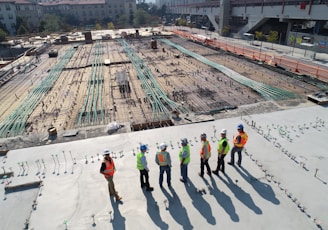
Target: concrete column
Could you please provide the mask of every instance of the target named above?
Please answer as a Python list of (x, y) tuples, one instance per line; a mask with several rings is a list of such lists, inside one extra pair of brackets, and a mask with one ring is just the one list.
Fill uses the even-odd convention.
[(224, 35), (224, 27), (229, 28), (230, 9), (230, 0), (222, 0), (220, 1), (219, 18), (219, 31), (218, 31), (220, 35)]

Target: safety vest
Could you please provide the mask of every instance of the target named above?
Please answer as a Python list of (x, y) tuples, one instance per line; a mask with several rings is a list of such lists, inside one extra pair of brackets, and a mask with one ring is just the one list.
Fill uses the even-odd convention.
[(165, 151), (161, 152), (158, 152), (157, 154), (157, 158), (160, 166), (164, 166), (168, 165), (167, 158), (167, 152)]
[(187, 156), (184, 161), (183, 164), (188, 164), (190, 161), (190, 146), (189, 145), (183, 146), (183, 149), (182, 147), (179, 153), (179, 157), (180, 161), (181, 162), (183, 158), (182, 155), (184, 151), (187, 151)]
[(144, 167), (142, 163), (141, 159), (144, 155), (143, 151), (142, 153), (141, 151), (139, 154), (138, 152), (137, 159), (137, 169), (142, 170), (144, 169)]
[[(228, 139), (226, 138), (221, 138), (223, 139), (219, 140), (218, 145), (218, 149), (217, 149), (219, 154), (223, 154), (223, 155), (227, 154), (230, 149), (230, 147), (228, 143)], [(223, 152), (223, 144), (225, 140), (227, 144)]]
[(114, 175), (115, 167), (114, 162), (113, 160), (111, 164), (109, 161), (105, 160), (104, 162), (106, 165), (106, 167), (104, 171), (103, 171), (105, 178), (107, 178)]
[[(233, 142), (236, 147), (244, 147), (244, 146), (246, 143), (248, 139), (248, 135), (244, 132), (240, 133), (238, 133), (238, 134), (234, 136)], [(238, 142), (237, 139), (238, 136), (242, 137), (241, 138), (240, 143), (236, 143)]]
[(201, 156), (201, 158), (208, 159), (211, 157), (211, 149), (210, 145), (208, 141), (205, 141), (203, 144), (200, 154)]

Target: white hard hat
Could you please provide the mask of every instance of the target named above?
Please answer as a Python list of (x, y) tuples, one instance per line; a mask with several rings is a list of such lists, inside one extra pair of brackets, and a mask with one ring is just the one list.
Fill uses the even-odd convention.
[(105, 155), (110, 154), (110, 153), (109, 149), (104, 149), (103, 155)]
[(227, 130), (226, 129), (222, 129), (220, 133), (223, 134), (227, 134)]
[(167, 148), (167, 144), (165, 143), (161, 143), (159, 147), (161, 151), (162, 150), (163, 150)]

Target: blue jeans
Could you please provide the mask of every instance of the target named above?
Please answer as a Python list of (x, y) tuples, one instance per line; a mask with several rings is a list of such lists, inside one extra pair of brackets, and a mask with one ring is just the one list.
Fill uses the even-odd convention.
[(171, 186), (171, 167), (167, 165), (168, 166), (160, 166), (159, 184), (161, 188), (162, 186), (163, 180), (163, 176), (164, 172), (166, 172), (167, 178), (167, 182), (168, 186)]
[(180, 168), (181, 176), (184, 181), (187, 181), (188, 175), (187, 176), (188, 172), (188, 164), (183, 164)]
[(230, 162), (233, 166), (234, 162), (234, 155), (236, 151), (238, 154), (238, 159), (237, 163), (240, 167), (242, 159), (242, 153), (243, 147), (238, 147), (234, 146), (231, 151), (231, 158)]

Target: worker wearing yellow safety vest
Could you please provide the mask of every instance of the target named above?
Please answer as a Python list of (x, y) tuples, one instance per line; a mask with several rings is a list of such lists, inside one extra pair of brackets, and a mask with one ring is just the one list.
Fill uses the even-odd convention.
[(231, 151), (231, 158), (230, 162), (227, 163), (230, 165), (234, 165), (234, 155), (236, 151), (238, 154), (238, 159), (237, 164), (240, 168), (241, 167), (242, 155), (242, 151), (248, 139), (248, 135), (247, 134), (244, 130), (244, 128), (242, 124), (239, 124), (237, 127), (238, 133), (233, 138), (233, 142), (234, 146)]
[(189, 147), (187, 138), (183, 138), (182, 140), (181, 138), (181, 143), (182, 147), (180, 150), (179, 154), (180, 166), (180, 173), (182, 178), (180, 178), (180, 181), (184, 183), (186, 183), (188, 178), (188, 165), (190, 161), (190, 145)]
[(218, 157), (217, 166), (216, 170), (211, 171), (218, 176), (220, 169), (224, 174), (225, 172), (225, 164), (224, 159), (228, 152), (229, 152), (230, 148), (229, 143), (228, 145), (228, 140), (226, 137), (227, 131), (226, 129), (222, 129), (220, 133), (221, 134), (221, 138), (218, 143), (218, 147), (217, 149), (218, 153)]
[(167, 147), (167, 144), (165, 143), (161, 143), (159, 147), (161, 151), (159, 152), (157, 152), (155, 159), (156, 164), (159, 165), (160, 169), (159, 182), (160, 187), (162, 188), (163, 180), (163, 176), (164, 172), (166, 173), (167, 177), (167, 184), (169, 188), (171, 185), (171, 160), (169, 152), (166, 151)]
[(147, 161), (146, 158), (145, 153), (147, 150), (148, 149), (146, 145), (142, 144), (141, 146), (140, 144), (140, 153), (137, 154), (137, 169), (139, 169), (140, 173), (140, 178), (141, 188), (147, 187), (146, 188), (146, 190), (149, 191), (153, 191), (153, 189), (154, 188), (150, 187), (149, 180), (149, 169), (147, 165)]
[(123, 198), (121, 197), (120, 197), (115, 189), (113, 178), (115, 171), (115, 165), (113, 160), (110, 156), (110, 151), (107, 149), (105, 149), (104, 152), (103, 157), (104, 155), (104, 159), (103, 161), (100, 169), (100, 173), (103, 174), (108, 183), (108, 187), (110, 196), (115, 196), (116, 201), (119, 201)]
[(207, 171), (207, 173), (210, 177), (211, 175), (211, 170), (208, 161), (211, 156), (211, 147), (209, 141), (206, 139), (207, 137), (205, 133), (204, 133), (199, 137), (201, 137), (202, 145), (200, 153), (200, 161), (201, 161), (200, 165), (200, 169), (199, 176), (202, 177), (203, 177), (204, 173), (204, 168), (206, 165)]

